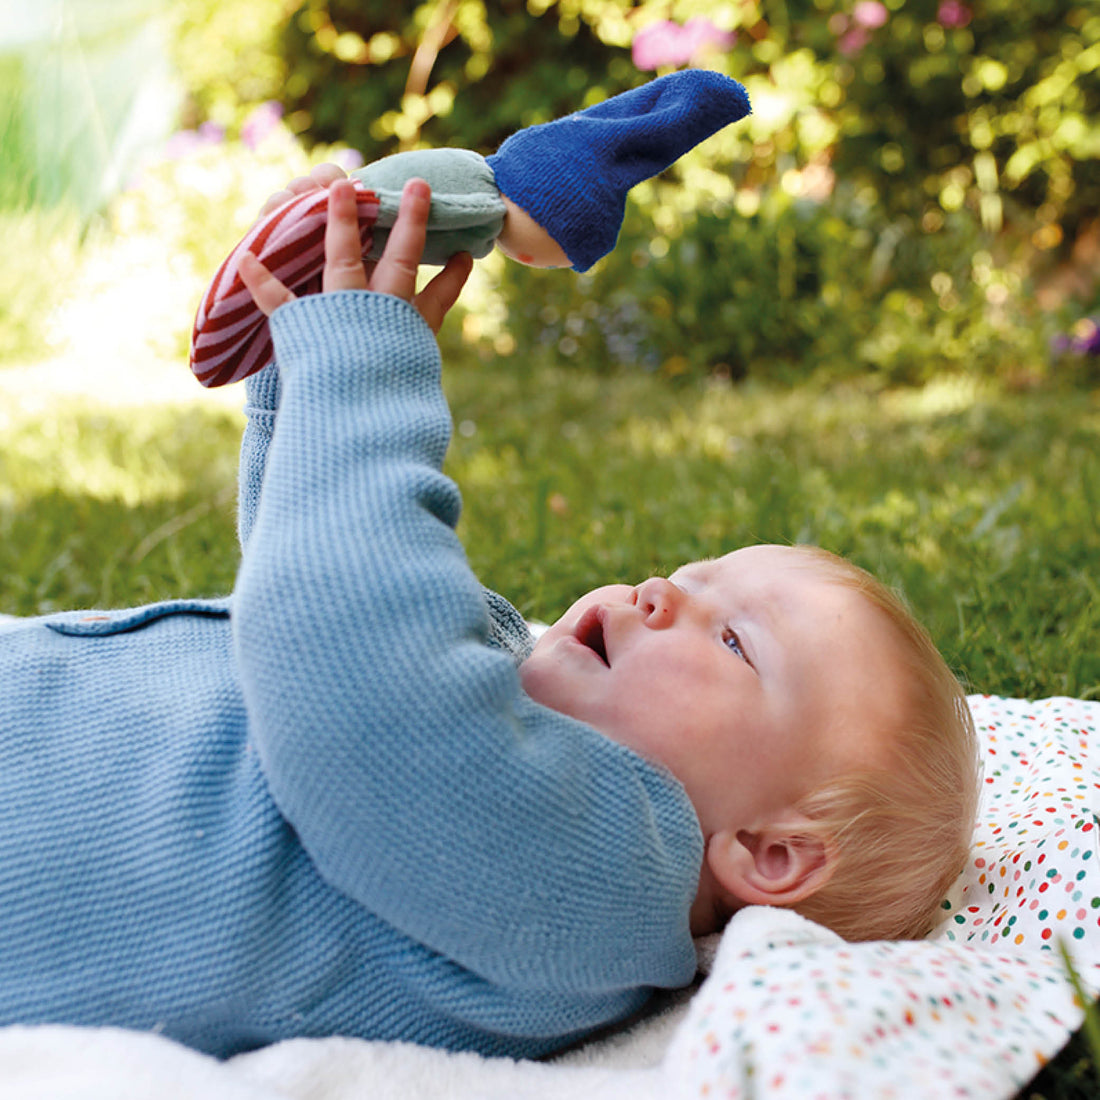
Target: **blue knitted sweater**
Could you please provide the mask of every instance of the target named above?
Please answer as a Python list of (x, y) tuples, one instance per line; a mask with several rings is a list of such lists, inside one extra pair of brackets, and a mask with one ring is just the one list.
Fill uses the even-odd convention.
[(539, 706), (522, 693), (515, 665), (528, 646), (516, 612), (477, 584), (455, 534), (460, 495), (440, 469), (451, 431), (434, 339), (415, 309), (394, 297), (351, 291), (292, 302), (271, 319), (278, 363), (253, 379), (241, 464), (242, 565), (232, 600), (170, 602), (127, 611), (69, 613), (28, 620), (0, 633), (0, 1024), (52, 1022), (154, 1029), (220, 1057), (292, 1036), (346, 1035), (535, 1057), (639, 1008), (652, 988), (686, 985), (696, 967), (688, 921), (702, 857), (698, 822), (683, 790), (669, 775), (582, 724)]

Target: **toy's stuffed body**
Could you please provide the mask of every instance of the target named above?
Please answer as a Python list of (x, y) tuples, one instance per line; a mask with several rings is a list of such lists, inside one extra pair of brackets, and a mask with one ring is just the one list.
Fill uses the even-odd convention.
[[(449, 148), (409, 152), (386, 157), (351, 174), (359, 186), (360, 234), (365, 258), (378, 259), (395, 219), (404, 182), (418, 176), (432, 185), (432, 203), (424, 262), (439, 265), (461, 250), (481, 259), (495, 246), (518, 262), (541, 267), (570, 266), (583, 273), (614, 247), (625, 212), (626, 193), (636, 184), (660, 173), (699, 142), (750, 112), (748, 98), (741, 84), (715, 72), (694, 69), (671, 74), (566, 117), (516, 132), (488, 159), (468, 150)], [(242, 379), (267, 364), (272, 351), (265, 317), (256, 309), (236, 270), (241, 253), (249, 250), (298, 295), (315, 291), (322, 268), (326, 195), (323, 191), (304, 194), (260, 219), (222, 264), (199, 306), (192, 338), (191, 367), (204, 386), (217, 386)]]
[(455, 253), (467, 251), (476, 259), (483, 258), (492, 250), (503, 230), (507, 208), (495, 181), (494, 175), (485, 158), (472, 151), (455, 148), (442, 148), (396, 154), (379, 160), (351, 173), (352, 179), (358, 181), (378, 199), (378, 210), (373, 232), (373, 242), (367, 254), (370, 259), (379, 259), (397, 214), (403, 186), (408, 179), (420, 177), (431, 185), (432, 197), (427, 239), (422, 261), (441, 266)]

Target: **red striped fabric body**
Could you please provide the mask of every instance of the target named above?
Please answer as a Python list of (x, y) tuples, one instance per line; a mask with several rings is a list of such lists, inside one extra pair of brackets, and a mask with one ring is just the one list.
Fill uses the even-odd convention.
[[(239, 381), (268, 364), (273, 356), (266, 316), (256, 307), (238, 272), (239, 259), (246, 250), (256, 255), (266, 268), (298, 296), (318, 292), (324, 261), (324, 240), (328, 194), (324, 189), (303, 194), (258, 220), (221, 265), (199, 304), (193, 329), (190, 352), (190, 367), (203, 386), (215, 387)], [(374, 192), (356, 186), (360, 237), (364, 257), (369, 252), (379, 204)]]

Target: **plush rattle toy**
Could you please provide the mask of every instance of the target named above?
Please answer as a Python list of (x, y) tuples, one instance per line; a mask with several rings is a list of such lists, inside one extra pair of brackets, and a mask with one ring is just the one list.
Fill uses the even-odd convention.
[[(396, 217), (402, 188), (408, 178), (423, 177), (433, 188), (424, 263), (443, 264), (454, 253), (467, 250), (477, 260), (496, 247), (516, 261), (539, 267), (569, 266), (581, 273), (613, 249), (624, 217), (626, 194), (635, 184), (657, 175), (701, 141), (750, 112), (747, 94), (738, 82), (712, 71), (691, 69), (670, 74), (568, 116), (516, 132), (489, 158), (455, 147), (391, 155), (354, 172), (364, 259), (378, 259)], [(269, 363), (273, 351), (264, 315), (256, 308), (237, 271), (240, 255), (248, 250), (299, 296), (319, 290), (328, 193), (323, 190), (304, 193), (260, 219), (222, 264), (200, 303), (192, 335), (190, 365), (202, 384), (211, 388), (240, 380)]]

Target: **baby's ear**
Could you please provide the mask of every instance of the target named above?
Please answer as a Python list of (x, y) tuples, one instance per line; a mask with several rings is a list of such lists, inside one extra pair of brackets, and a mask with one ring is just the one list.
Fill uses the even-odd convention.
[(808, 818), (790, 812), (776, 821), (756, 828), (725, 831), (714, 834), (707, 845), (705, 858), (709, 869), (721, 887), (737, 905), (791, 906), (806, 899), (826, 884), (835, 867), (835, 850), (816, 832)]

